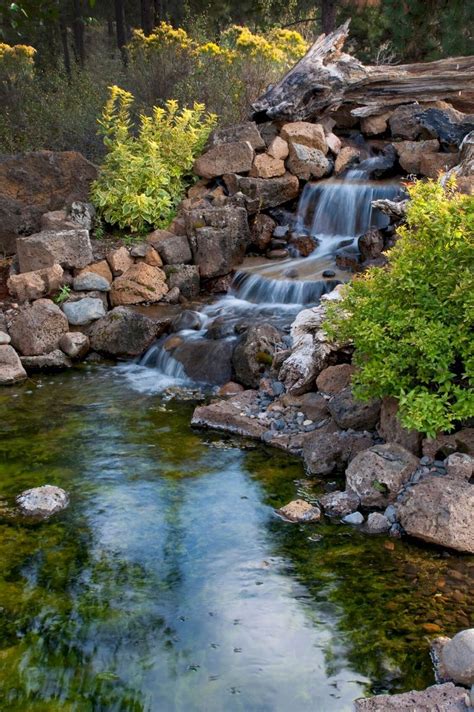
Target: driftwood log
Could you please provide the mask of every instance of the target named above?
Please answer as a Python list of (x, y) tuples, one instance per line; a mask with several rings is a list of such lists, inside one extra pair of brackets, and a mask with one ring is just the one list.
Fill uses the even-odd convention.
[(331, 34), (320, 36), (301, 60), (275, 85), (271, 87), (252, 106), (253, 118), (259, 121), (277, 119), (289, 121), (302, 120), (313, 120), (328, 114), (342, 106), (347, 106), (353, 116), (360, 118), (380, 114), (399, 105), (415, 102), (429, 102), (445, 100), (464, 113), (474, 113), (474, 56), (453, 58), (418, 64), (365, 66), (355, 58), (343, 52), (343, 47), (349, 32), (349, 20)]

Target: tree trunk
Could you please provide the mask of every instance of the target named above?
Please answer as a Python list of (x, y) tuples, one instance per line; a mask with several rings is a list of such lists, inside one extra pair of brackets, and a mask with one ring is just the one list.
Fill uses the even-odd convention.
[(82, 0), (74, 0), (73, 5), (73, 20), (72, 25), (74, 41), (74, 48), (77, 62), (83, 67), (85, 63), (84, 30), (84, 25), (82, 4)]
[(326, 34), (333, 32), (336, 28), (336, 22), (337, 0), (321, 0), (321, 17), (322, 31)]
[(124, 7), (124, 0), (115, 0), (115, 17), (116, 25), (117, 45), (121, 53), (124, 64), (128, 63), (127, 62), (127, 55), (125, 46), (126, 44), (125, 16)]
[(152, 0), (140, 0), (141, 18), (141, 26), (143, 31), (146, 35), (150, 35), (153, 29), (153, 20), (154, 8), (152, 8)]
[(68, 39), (67, 25), (62, 11), (59, 16), (59, 24), (60, 34), (63, 52), (63, 58), (65, 70), (68, 78), (72, 77), (71, 76), (71, 66)]
[(400, 104), (445, 100), (450, 102), (457, 108), (468, 113), (474, 113), (474, 86), (472, 80), (474, 69), (474, 56), (442, 59), (434, 62), (394, 66), (390, 65), (365, 66), (355, 58), (341, 51), (348, 34), (349, 20), (343, 25), (328, 35), (321, 35), (305, 55), (283, 78), (252, 105), (253, 117), (258, 121), (277, 119), (289, 121), (312, 120), (346, 105), (354, 117), (360, 118), (379, 114)]

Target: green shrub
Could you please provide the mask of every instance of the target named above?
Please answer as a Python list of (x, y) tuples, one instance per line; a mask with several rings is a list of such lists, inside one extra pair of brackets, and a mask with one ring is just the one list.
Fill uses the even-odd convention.
[(167, 226), (174, 217), (178, 204), (183, 198), (195, 158), (201, 151), (216, 121), (216, 116), (205, 113), (204, 105), (195, 103), (193, 108), (179, 110), (176, 101), (168, 101), (165, 108), (154, 107), (152, 116), (142, 115), (135, 133), (131, 118), (132, 94), (115, 86), (110, 88), (110, 96), (104, 108), (100, 124), (107, 151), (98, 180), (92, 186), (91, 198), (101, 216), (107, 223), (123, 228), (129, 228), (132, 233), (141, 233), (148, 229)]
[(431, 436), (440, 431), (451, 431), (456, 423), (474, 415), (474, 349), (473, 344), (474, 304), (474, 198), (457, 193), (451, 181), (444, 189), (438, 182), (416, 182), (409, 190), (411, 199), (407, 215), (407, 224), (398, 230), (399, 239), (388, 255), (388, 268), (372, 268), (346, 288), (343, 301), (330, 307), (326, 324), (327, 333), (333, 338), (352, 341), (355, 347), (355, 363), (358, 369), (353, 380), (355, 395), (365, 400), (374, 397), (393, 396), (398, 400), (401, 421), (407, 428), (414, 428)]

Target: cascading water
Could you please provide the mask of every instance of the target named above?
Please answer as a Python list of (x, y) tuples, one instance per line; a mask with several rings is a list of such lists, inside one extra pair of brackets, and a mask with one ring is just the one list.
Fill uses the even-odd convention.
[(387, 217), (372, 208), (372, 201), (381, 198), (395, 199), (401, 190), (397, 181), (370, 180), (370, 176), (378, 167), (379, 157), (365, 159), (356, 169), (349, 170), (343, 178), (334, 178), (306, 184), (300, 198), (293, 233), (311, 237), (317, 246), (308, 257), (295, 257), (274, 261), (263, 258), (247, 258), (243, 268), (236, 273), (229, 293), (212, 304), (201, 309), (194, 329), (183, 329), (177, 332), (178, 346), (172, 349), (167, 347), (166, 338), (162, 338), (144, 354), (136, 365), (123, 368), (126, 374), (140, 391), (160, 391), (174, 385), (181, 386), (197, 381), (206, 382), (191, 362), (197, 359), (218, 360), (222, 355), (230, 353), (237, 338), (239, 323), (271, 323), (286, 332), (297, 313), (303, 308), (318, 303), (322, 294), (329, 292), (339, 283), (348, 279), (348, 273), (341, 272), (335, 265), (335, 253), (342, 248), (357, 250), (358, 238), (373, 228), (384, 228), (388, 223)]

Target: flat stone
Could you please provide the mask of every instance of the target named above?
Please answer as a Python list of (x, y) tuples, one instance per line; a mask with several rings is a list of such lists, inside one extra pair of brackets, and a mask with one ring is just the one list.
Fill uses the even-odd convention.
[(191, 422), (193, 426), (215, 429), (254, 439), (261, 439), (268, 426), (262, 423), (257, 419), (252, 419), (245, 414), (245, 409), (255, 405), (258, 397), (257, 391), (248, 390), (224, 401), (218, 401), (209, 405), (199, 406), (194, 411)]
[(321, 513), (319, 508), (303, 500), (299, 499), (291, 502), (275, 511), (286, 519), (292, 522), (302, 523), (319, 521), (321, 517)]
[(287, 171), (283, 176), (270, 179), (257, 178), (249, 176), (241, 176), (234, 174), (228, 174), (224, 175), (224, 180), (231, 196), (239, 192), (243, 194), (247, 201), (247, 209), (250, 214), (254, 214), (259, 212), (285, 203), (298, 197), (299, 193), (299, 181), (297, 177)]
[(265, 142), (255, 122), (248, 121), (238, 124), (234, 124), (228, 127), (219, 128), (213, 131), (209, 139), (208, 143), (211, 148), (216, 145), (240, 142), (248, 142), (254, 150), (265, 149)]
[(77, 291), (93, 291), (91, 290), (106, 292), (110, 290), (110, 283), (106, 278), (95, 272), (83, 272), (73, 280), (73, 289)]
[(255, 153), (250, 143), (246, 141), (241, 141), (237, 142), (230, 142), (223, 144), (218, 144), (214, 146), (195, 161), (193, 170), (196, 175), (209, 179), (221, 176), (227, 173), (244, 173), (251, 170)]
[(102, 300), (89, 297), (84, 298), (74, 302), (66, 302), (62, 305), (62, 309), (67, 318), (68, 322), (74, 326), (78, 326), (87, 324), (104, 316), (106, 313)]
[(356, 511), (360, 505), (360, 499), (355, 493), (346, 491), (335, 491), (326, 494), (321, 497), (319, 501), (326, 515), (331, 516), (343, 517)]
[(27, 371), (57, 370), (61, 370), (65, 368), (69, 368), (73, 365), (63, 351), (59, 349), (56, 349), (45, 354), (33, 356), (21, 356), (21, 362)]
[(50, 485), (42, 486), (26, 490), (16, 497), (16, 503), (22, 515), (38, 518), (45, 519), (65, 509), (69, 503), (69, 497), (66, 491), (61, 488)]
[(64, 268), (68, 269), (84, 267), (93, 261), (92, 249), (88, 231), (84, 229), (73, 229), (58, 231), (45, 231), (17, 239), (17, 252), (21, 272), (30, 272), (59, 264)]
[(414, 691), (393, 695), (380, 695), (367, 699), (356, 699), (355, 704), (355, 712), (468, 712), (465, 702), (467, 697), (467, 691), (463, 688), (454, 686), (451, 682), (441, 685), (434, 685), (422, 691)]

